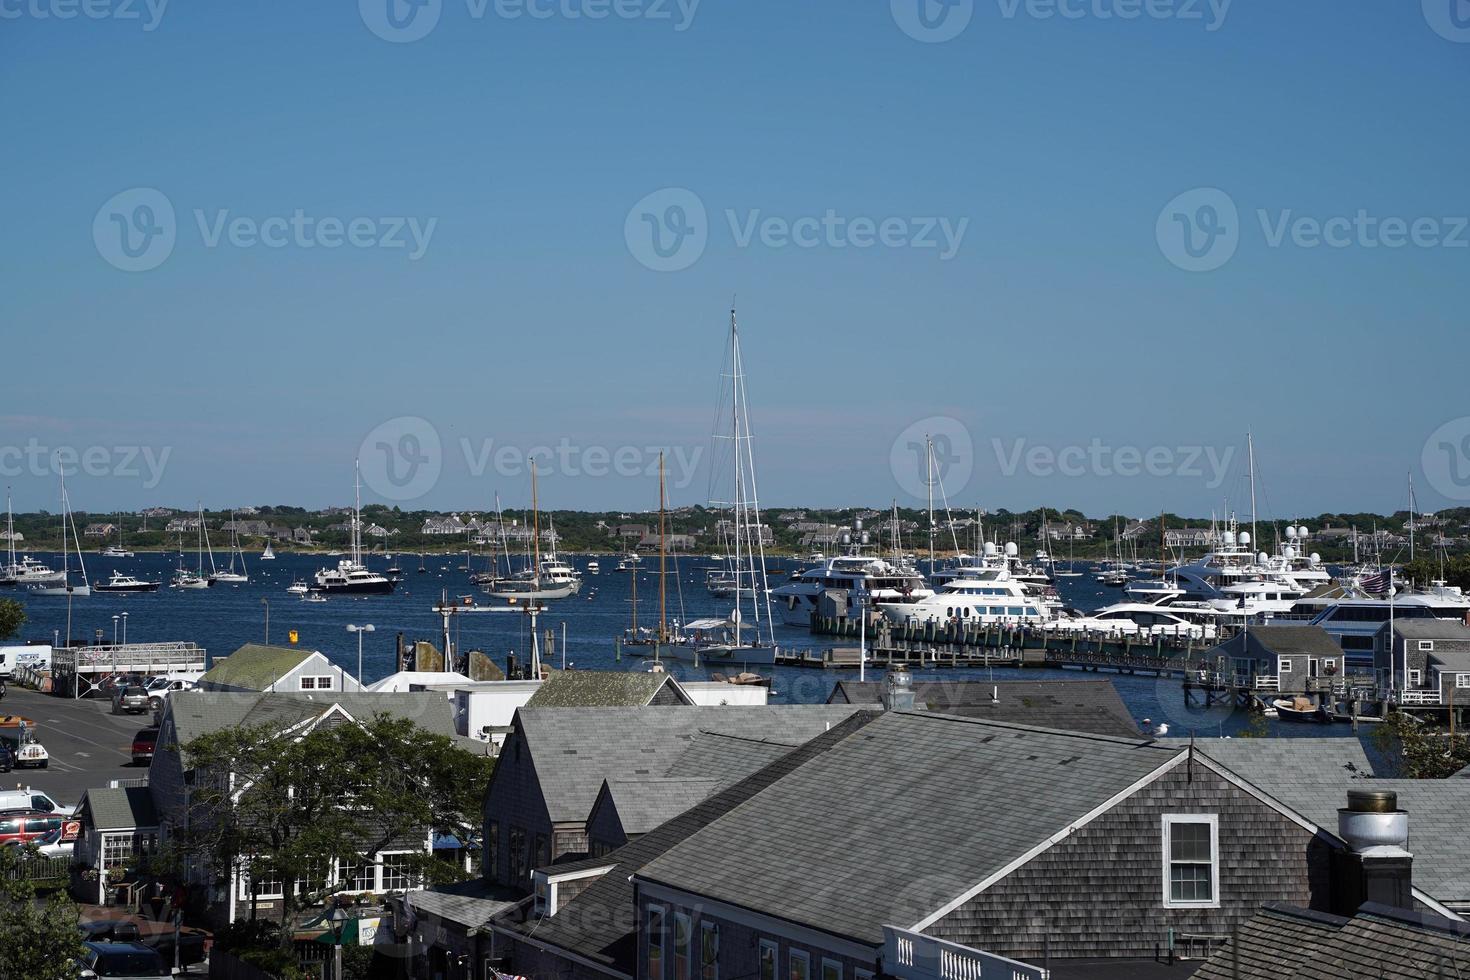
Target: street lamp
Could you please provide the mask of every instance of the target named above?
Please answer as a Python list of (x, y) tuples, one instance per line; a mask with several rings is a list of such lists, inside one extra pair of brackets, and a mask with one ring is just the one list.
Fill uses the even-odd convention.
[(375, 632), (375, 626), (371, 623), (360, 626), (349, 624), (346, 627), (347, 632), (357, 633), (358, 645), (358, 659), (357, 680), (361, 690), (362, 683), (363, 632)]
[(345, 924), (349, 921), (350, 917), (341, 905), (334, 905), (332, 909), (326, 918), (334, 940), (334, 963), (333, 976), (334, 980), (342, 980), (342, 936)]
[(129, 613), (125, 611), (121, 613), (122, 627), (122, 644), (126, 645), (127, 641), (127, 621)]
[(118, 629), (120, 616), (117, 614), (113, 614), (111, 618), (112, 618), (114, 629), (113, 645), (118, 646)]

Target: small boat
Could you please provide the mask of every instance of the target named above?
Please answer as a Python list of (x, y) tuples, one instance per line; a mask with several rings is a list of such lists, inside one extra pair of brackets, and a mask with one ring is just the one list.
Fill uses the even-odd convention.
[(600, 573), (600, 566), (598, 561), (594, 560), (590, 560), (587, 565), (587, 572), (594, 575)]
[(114, 570), (106, 583), (97, 583), (92, 586), (93, 591), (100, 593), (134, 593), (155, 592), (160, 588), (161, 582), (142, 580)]
[(770, 688), (772, 683), (772, 679), (752, 672), (744, 672), (728, 677), (718, 672), (714, 672), (710, 676), (712, 681), (744, 686), (752, 686)]
[(1307, 697), (1298, 697), (1291, 699), (1275, 699), (1270, 705), (1276, 710), (1278, 718), (1283, 721), (1300, 722), (1319, 722), (1330, 719), (1322, 708), (1312, 703)]
[[(91, 592), (74, 517), (71, 512), (68, 495), (62, 474), (61, 481), (62, 524), (62, 568), (59, 580), (30, 584), (26, 587), (33, 596), (90, 596)], [(71, 532), (70, 541), (75, 544), (75, 551), (83, 584), (75, 586), (70, 583), (70, 575), (67, 530), (69, 524)]]
[(303, 601), (313, 603), (323, 603), (327, 602), (327, 598), (322, 592), (316, 591), (312, 591), (303, 598)]
[(118, 545), (109, 545), (101, 551), (101, 555), (105, 557), (121, 559), (131, 558), (135, 557), (135, 553), (125, 549)]
[(268, 541), (259, 559), (263, 561), (275, 560), (276, 556), (269, 542)]
[(298, 579), (293, 581), (293, 583), (287, 587), (286, 591), (290, 594), (302, 596), (309, 594), (310, 590), (309, 586), (305, 582)]
[(616, 566), (615, 570), (621, 572), (628, 572), (636, 569), (641, 565), (642, 557), (635, 553), (629, 553), (620, 560)]
[(180, 568), (175, 572), (170, 588), (197, 590), (204, 590), (210, 588), (213, 583), (209, 578), (203, 576), (196, 572)]

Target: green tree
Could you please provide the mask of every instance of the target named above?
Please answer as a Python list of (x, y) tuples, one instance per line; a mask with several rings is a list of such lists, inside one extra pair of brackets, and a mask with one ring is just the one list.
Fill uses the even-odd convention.
[(0, 640), (7, 639), (13, 636), (19, 631), (26, 621), (26, 614), (23, 606), (15, 600), (3, 598), (0, 602)]
[(1375, 746), (1385, 755), (1398, 778), (1437, 779), (1448, 777), (1470, 764), (1470, 739), (1462, 732), (1450, 732), (1401, 712), (1394, 712), (1374, 731)]
[(34, 887), (21, 871), (24, 854), (18, 847), (0, 847), (0, 978), (7, 980), (71, 980), (77, 976), (76, 960), (83, 951), (79, 932), (77, 906), (63, 895), (38, 900)]
[[(186, 766), (196, 771), (190, 829), (180, 836), (176, 858), (202, 858), (224, 882), (231, 867), (243, 868), (253, 882), (282, 882), (284, 921), (292, 924), (297, 911), (324, 901), (344, 887), (326, 873), (334, 861), (346, 867), (382, 851), (418, 848), (404, 859), (409, 873), (435, 883), (463, 877), (454, 865), (436, 860), (423, 849), (425, 831), (463, 837), (479, 826), (483, 795), (493, 768), (493, 759), (458, 748), (448, 737), (428, 732), (409, 720), (380, 714), (363, 723), (324, 723), (307, 732), (280, 733), (274, 727), (226, 728), (202, 736), (182, 747)], [(281, 945), (289, 944), (292, 929), (281, 930)]]

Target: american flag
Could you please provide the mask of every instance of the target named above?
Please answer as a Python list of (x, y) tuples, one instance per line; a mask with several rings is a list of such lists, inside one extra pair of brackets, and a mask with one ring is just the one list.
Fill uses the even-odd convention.
[(1360, 580), (1361, 587), (1366, 591), (1372, 593), (1384, 593), (1390, 591), (1392, 580), (1392, 569), (1381, 569), (1372, 575), (1366, 576)]

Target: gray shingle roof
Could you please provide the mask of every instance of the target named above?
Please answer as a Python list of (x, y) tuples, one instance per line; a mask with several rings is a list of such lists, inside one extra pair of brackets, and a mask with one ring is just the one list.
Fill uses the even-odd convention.
[(315, 652), (309, 649), (248, 643), (226, 657), (217, 659), (209, 671), (205, 673), (200, 682), (204, 686), (216, 685), (233, 688), (261, 691), (295, 669)]
[(1247, 633), (1252, 644), (1281, 655), (1301, 655), (1323, 657), (1342, 657), (1342, 649), (1322, 627), (1313, 625), (1277, 626), (1252, 626)]
[(406, 893), (405, 899), (414, 909), (469, 928), (477, 927), (516, 904), (520, 896), (511, 889), (487, 885), (483, 879), (475, 879)]
[[(1183, 749), (1150, 741), (1054, 731), (919, 712), (888, 713), (648, 864), (638, 877), (869, 943), (881, 943), (883, 923), (914, 923), (1132, 785), (1182, 755)], [(731, 842), (738, 842), (740, 860), (730, 860)], [(790, 827), (811, 827), (813, 833), (791, 834)]]
[(149, 787), (137, 787), (109, 788), (93, 788), (86, 791), (82, 805), (90, 815), (92, 827), (100, 831), (157, 828), (159, 824)]
[(593, 811), (605, 806), (614, 807), (625, 834), (644, 834), (701, 802), (720, 788), (720, 780), (708, 778), (660, 778), (639, 780), (611, 779), (606, 781)]
[(595, 963), (604, 964), (629, 975), (635, 975), (637, 917), (631, 875), (668, 850), (736, 808), (778, 780), (842, 743), (878, 716), (874, 713), (859, 710), (779, 759), (736, 782), (646, 834), (607, 855), (554, 867), (560, 872), (616, 865), (575, 898), (557, 916), (547, 919), (523, 919), (519, 911), (506, 914), (495, 922), (498, 927), (533, 936), (537, 943), (567, 950)]
[(1470, 975), (1470, 927), (1443, 919), (1392, 910), (1369, 904), (1350, 919), (1272, 903), (1240, 928), (1237, 948), (1229, 941), (1194, 974), (1195, 980), (1276, 980), (1287, 977), (1309, 977), (1315, 980), (1418, 980), (1430, 977), (1461, 977)]
[[(776, 752), (783, 754), (850, 716), (856, 709), (850, 706), (791, 705), (759, 707), (521, 708), (515, 718), (531, 752), (552, 822), (585, 822), (604, 779), (691, 776), (711, 777), (726, 785), (767, 764)], [(705, 771), (691, 772), (676, 769), (683, 755), (698, 746)]]
[(1470, 651), (1455, 651), (1437, 650), (1427, 654), (1431, 662), (1438, 665), (1447, 672), (1470, 672)]
[[(1349, 737), (1288, 737), (1284, 738), (1209, 738), (1194, 741), (1195, 749), (1255, 785), (1265, 787), (1286, 780), (1308, 779), (1344, 783), (1349, 780), (1364, 779), (1387, 774), (1387, 770), (1376, 766), (1361, 739)], [(1186, 746), (1192, 741), (1187, 738), (1168, 738), (1160, 740), (1171, 745)]]
[(672, 680), (667, 674), (627, 671), (557, 671), (536, 691), (527, 703), (526, 707), (635, 707), (647, 705), (661, 687)]
[(1448, 639), (1470, 641), (1470, 627), (1457, 621), (1434, 619), (1416, 619), (1395, 620), (1393, 627), (1395, 633), (1407, 639)]
[(354, 718), (364, 722), (378, 712), (409, 719), (425, 729), (436, 734), (456, 736), (452, 707), (443, 692), (372, 693), (368, 692), (232, 693), (204, 691), (189, 691), (173, 693), (167, 701), (179, 742), (186, 743), (199, 736), (225, 727), (269, 725), (281, 730), (324, 713), (334, 705), (339, 705)]
[[(1109, 679), (1088, 680), (1010, 681), (997, 682), (955, 681), (915, 683), (915, 706), (933, 711), (1061, 730), (1078, 731), (1137, 738), (1141, 734), (1132, 716)], [(880, 705), (883, 685), (879, 682), (838, 681), (828, 703)]]

